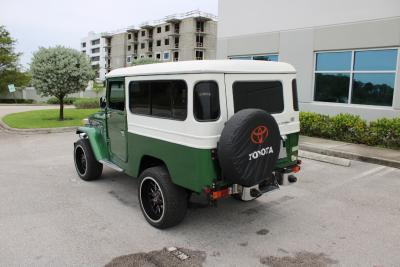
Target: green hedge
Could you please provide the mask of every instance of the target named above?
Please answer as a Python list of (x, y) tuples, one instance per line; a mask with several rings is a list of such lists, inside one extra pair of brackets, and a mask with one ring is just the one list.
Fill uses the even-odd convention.
[(31, 104), (35, 102), (33, 99), (15, 99), (17, 100), (13, 99), (0, 99), (0, 103), (6, 103), (6, 104), (10, 103), (11, 104), (15, 103), (22, 104)]
[[(73, 103), (77, 98), (75, 97), (68, 97), (64, 98), (64, 104), (67, 105), (72, 105)], [(54, 97), (52, 97), (47, 100), (47, 104), (60, 104), (58, 99)]]
[(300, 112), (301, 134), (310, 136), (326, 138), (340, 141), (378, 146), (396, 149), (400, 149), (400, 118), (386, 119), (388, 118), (381, 119), (374, 121), (368, 122), (355, 115), (347, 114), (341, 114), (331, 117), (328, 116), (310, 112)]
[(85, 109), (98, 108), (99, 106), (99, 99), (97, 98), (78, 98), (80, 99), (76, 99), (73, 103), (75, 107), (81, 109)]

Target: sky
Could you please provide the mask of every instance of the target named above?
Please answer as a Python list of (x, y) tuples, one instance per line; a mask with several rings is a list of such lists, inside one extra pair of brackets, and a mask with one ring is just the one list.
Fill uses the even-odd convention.
[(25, 68), (29, 68), (29, 64), (33, 53), (40, 47), (48, 47), (58, 45), (79, 49), (81, 38), (86, 36), (89, 31), (102, 32), (121, 29), (131, 25), (137, 25), (143, 22), (161, 19), (168, 15), (185, 12), (197, 9), (217, 15), (218, 11), (218, 0), (95, 0), (4, 0), (0, 0), (0, 25), (5, 25), (13, 38), (17, 40), (16, 51), (23, 53), (20, 62)]

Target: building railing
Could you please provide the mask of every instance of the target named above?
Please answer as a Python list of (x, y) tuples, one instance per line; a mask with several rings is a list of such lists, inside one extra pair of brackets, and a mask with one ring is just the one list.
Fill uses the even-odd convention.
[(181, 19), (198, 16), (199, 17), (203, 17), (208, 18), (213, 20), (217, 20), (218, 18), (217, 16), (211, 13), (203, 12), (199, 10), (193, 10), (188, 12), (182, 13), (178, 13), (167, 16), (164, 19), (164, 21), (168, 20), (177, 19)]

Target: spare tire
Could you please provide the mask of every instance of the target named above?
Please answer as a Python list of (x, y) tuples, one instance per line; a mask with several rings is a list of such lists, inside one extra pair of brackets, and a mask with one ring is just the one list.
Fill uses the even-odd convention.
[(280, 148), (281, 137), (278, 125), (273, 116), (260, 109), (244, 109), (234, 114), (227, 122), (222, 132), (218, 145), (218, 158), (223, 177), (233, 183), (248, 187), (256, 185), (272, 176), (272, 172), (278, 159)]

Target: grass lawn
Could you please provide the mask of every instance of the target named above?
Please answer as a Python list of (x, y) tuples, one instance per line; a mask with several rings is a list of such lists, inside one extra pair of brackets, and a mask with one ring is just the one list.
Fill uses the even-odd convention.
[(15, 128), (25, 129), (38, 128), (50, 128), (61, 127), (78, 126), (82, 125), (82, 120), (92, 114), (97, 112), (99, 109), (82, 109), (68, 108), (64, 110), (64, 121), (58, 121), (59, 113), (59, 109), (38, 110), (25, 112), (15, 113), (9, 114), (3, 117), (3, 121), (10, 127)]

